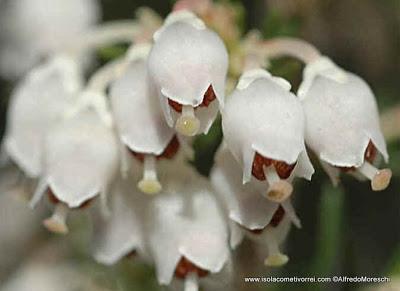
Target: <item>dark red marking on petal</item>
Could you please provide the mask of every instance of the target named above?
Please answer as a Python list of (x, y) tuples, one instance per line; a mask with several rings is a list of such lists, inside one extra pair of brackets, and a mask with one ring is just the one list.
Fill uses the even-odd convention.
[(260, 229), (250, 230), (251, 233), (258, 235), (262, 233), (268, 226), (273, 227), (275, 228), (279, 226), (279, 225), (282, 221), (285, 215), (285, 211), (281, 204), (275, 212), (269, 224), (264, 228)]
[(201, 278), (206, 276), (210, 273), (208, 271), (201, 268), (197, 266), (190, 261), (184, 257), (182, 257), (178, 263), (175, 269), (175, 277), (179, 278), (180, 279), (185, 279), (188, 274), (192, 273), (196, 273), (199, 278)]
[[(365, 151), (364, 156), (364, 160), (372, 164), (373, 164), (377, 156), (378, 151), (377, 150), (377, 149), (372, 142), (373, 141), (369, 141), (369, 143)], [(349, 172), (354, 171), (357, 169), (354, 167), (337, 167), (344, 172)]]
[(296, 163), (290, 165), (282, 161), (278, 161), (268, 158), (263, 157), (263, 156), (256, 152), (256, 153), (253, 160), (252, 169), (252, 175), (257, 179), (263, 181), (265, 180), (264, 167), (268, 167), (272, 165), (275, 167), (277, 173), (281, 179), (286, 179), (289, 177), (293, 170), (296, 165)]
[(137, 251), (135, 250), (130, 251), (127, 255), (125, 255), (126, 260), (127, 259), (134, 259), (136, 257), (137, 253)]
[(182, 106), (183, 108), (182, 104), (179, 103), (175, 101), (168, 98), (168, 102), (169, 106), (173, 108), (175, 111), (181, 113), (182, 111)]
[[(179, 150), (180, 146), (179, 140), (178, 140), (177, 136), (174, 136), (168, 144), (167, 146), (161, 154), (157, 156), (156, 157), (157, 160), (164, 159), (171, 159), (176, 155)], [(146, 154), (140, 153), (135, 152), (130, 150), (130, 153), (137, 159), (141, 162), (143, 162)]]
[[(213, 85), (210, 85), (204, 95), (203, 100), (201, 104), (195, 107), (196, 110), (199, 107), (207, 107), (216, 99), (216, 95), (212, 86)], [(168, 98), (168, 102), (169, 106), (173, 108), (176, 112), (181, 113), (182, 111), (182, 104)]]
[(216, 95), (213, 89), (212, 85), (210, 85), (207, 90), (205, 94), (204, 95), (203, 102), (198, 106), (203, 107), (208, 107), (211, 103), (212, 102), (216, 99)]

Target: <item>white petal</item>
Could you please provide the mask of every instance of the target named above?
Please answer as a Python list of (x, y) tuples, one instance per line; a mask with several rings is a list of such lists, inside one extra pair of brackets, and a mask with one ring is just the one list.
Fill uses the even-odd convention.
[(160, 106), (157, 94), (154, 88), (147, 77), (147, 70), (145, 60), (141, 59), (132, 63), (126, 73), (112, 85), (110, 92), (112, 108), (122, 142), (135, 152), (153, 154), (158, 155), (162, 153), (174, 135), (174, 130), (170, 128), (164, 119), (163, 113)]
[(137, 251), (138, 248), (142, 248), (143, 239), (141, 225), (143, 221), (143, 215), (142, 211), (145, 206), (145, 196), (140, 193), (135, 193), (135, 185), (128, 180), (124, 180), (120, 178), (116, 183), (112, 189), (111, 217), (106, 218), (102, 223), (98, 223), (97, 228), (99, 232), (94, 238), (94, 256), (97, 261), (104, 264), (109, 265), (115, 264), (119, 260), (133, 251)]
[(220, 208), (214, 196), (210, 191), (210, 184), (187, 166), (174, 167), (174, 171), (164, 172), (166, 183), (163, 183), (163, 191), (152, 200), (147, 216), (149, 235), (149, 246), (155, 260), (158, 279), (163, 284), (170, 284), (176, 265), (182, 255), (198, 266), (212, 272), (218, 272), (226, 262), (229, 256), (228, 235), (228, 230)]
[(187, 233), (183, 235), (180, 247), (180, 252), (188, 259), (201, 268), (214, 272), (219, 272), (227, 260), (229, 255), (228, 240), (228, 231), (225, 220), (214, 195), (210, 189), (210, 185), (199, 176), (198, 179), (203, 180), (202, 183), (198, 183), (198, 188), (191, 201), (194, 213), (191, 217), (187, 217), (189, 226)]
[(305, 151), (304, 140), (304, 117), (301, 105), (296, 96), (289, 92), (280, 84), (268, 77), (256, 79), (249, 85), (245, 89), (237, 90), (227, 100), (226, 105), (222, 113), (222, 122), (225, 140), (236, 159), (244, 165), (246, 172), (243, 173), (245, 177), (249, 177), (251, 169), (249, 165), (252, 161), (248, 161), (249, 156), (256, 151), (262, 156), (292, 164), (297, 160), (301, 152)]
[(324, 161), (335, 166), (348, 167), (359, 166), (363, 163), (365, 151), (370, 139), (387, 161), (388, 156), (384, 139), (380, 129), (378, 112), (376, 102), (372, 93), (368, 85), (361, 79), (355, 75), (347, 73), (347, 82), (337, 82), (321, 75), (315, 78), (303, 101), (303, 106), (306, 116), (306, 141), (310, 148)]
[(186, 226), (180, 216), (183, 206), (183, 201), (176, 196), (166, 195), (163, 193), (159, 193), (151, 203), (147, 218), (148, 240), (148, 245), (150, 253), (154, 260), (155, 264), (157, 278), (160, 284), (168, 284), (171, 282), (175, 268), (181, 257), (178, 249), (180, 237), (178, 233), (186, 231)]
[(286, 214), (280, 223), (277, 227), (268, 227), (269, 232), (264, 230), (261, 234), (254, 234), (250, 232), (246, 232), (246, 234), (249, 238), (258, 243), (263, 244), (267, 241), (267, 237), (271, 235), (275, 236), (279, 244), (283, 243), (287, 237), (291, 228), (291, 219)]
[(67, 119), (61, 124), (53, 129), (46, 139), (45, 171), (48, 184), (57, 198), (72, 208), (77, 207), (106, 189), (116, 172), (118, 165), (118, 145), (114, 134), (111, 129), (104, 125), (98, 115), (94, 111), (86, 110), (79, 113), (71, 119)]
[(217, 34), (207, 29), (201, 29), (186, 21), (177, 21), (168, 25), (157, 35), (156, 40), (149, 57), (149, 71), (163, 96), (182, 104), (196, 106), (200, 104), (203, 100), (204, 95), (209, 86), (212, 85), (221, 106), (224, 102), (225, 79), (228, 67), (228, 56), (227, 51), (222, 41)]
[(301, 228), (301, 222), (294, 209), (292, 204), (290, 200), (286, 200), (281, 204), (285, 211), (285, 214), (297, 228)]
[(18, 77), (42, 58), (70, 46), (72, 42), (76, 40), (77, 36), (89, 30), (99, 17), (99, 4), (97, 0), (61, 0), (57, 1), (49, 0), (15, 0), (6, 2), (0, 14), (0, 20), (2, 43), (7, 44), (5, 50), (0, 49), (0, 72), (8, 77)]
[(235, 284), (234, 279), (235, 271), (232, 259), (230, 257), (227, 263), (220, 272), (213, 274), (211, 274), (201, 279), (201, 284), (205, 290), (221, 291), (226, 290), (235, 290), (234, 285)]
[(304, 150), (304, 151), (300, 153), (297, 163), (291, 175), (293, 177), (301, 177), (310, 180), (315, 171), (313, 166), (310, 160), (306, 150)]
[(254, 179), (249, 183), (243, 185), (241, 181), (241, 171), (240, 166), (235, 160), (228, 150), (221, 148), (217, 154), (216, 158), (216, 162), (211, 174), (211, 181), (214, 188), (224, 201), (229, 213), (229, 218), (241, 225), (249, 229), (261, 229), (268, 225), (280, 204), (272, 202), (264, 197), (263, 194), (266, 190), (266, 185)]
[(336, 167), (334, 167), (327, 163), (322, 160), (321, 159), (320, 163), (322, 167), (329, 177), (333, 185), (336, 186), (339, 184), (340, 169)]
[(63, 58), (56, 58), (34, 70), (19, 84), (12, 97), (7, 119), (7, 126), (5, 138), (5, 149), (9, 155), (26, 173), (29, 177), (38, 177), (42, 171), (43, 142), (45, 135), (49, 128), (60, 120), (65, 110), (76, 100), (78, 91), (81, 88), (82, 78), (76, 63), (69, 59)]
[(244, 239), (244, 231), (237, 223), (232, 220), (229, 220), (230, 236), (230, 245), (232, 249), (236, 249)]

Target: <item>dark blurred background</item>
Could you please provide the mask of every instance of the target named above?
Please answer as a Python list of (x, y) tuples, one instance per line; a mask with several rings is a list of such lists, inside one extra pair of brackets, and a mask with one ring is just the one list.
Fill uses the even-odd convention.
[[(287, 251), (291, 259), (287, 266), (277, 272), (282, 275), (331, 277), (335, 275), (358, 276), (391, 276), (393, 288), (373, 286), (371, 290), (400, 290), (400, 136), (391, 135), (388, 144), (391, 157), (390, 164), (394, 174), (391, 186), (384, 192), (372, 193), (368, 183), (361, 183), (344, 176), (341, 185), (336, 189), (331, 186), (327, 177), (319, 167), (311, 183), (298, 182), (295, 189), (296, 209), (302, 220), (303, 229), (293, 229), (287, 241)], [(256, 1), (232, 1), (243, 7), (244, 20), (241, 28), (243, 32), (257, 27), (266, 38), (277, 36), (291, 36), (300, 37), (310, 42), (344, 68), (359, 75), (369, 83), (376, 94), (381, 114), (400, 109), (400, 0), (260, 0)], [(151, 275), (153, 271), (141, 266), (133, 266), (123, 262), (110, 271), (91, 262), (85, 244), (80, 242), (82, 230), (67, 240), (67, 244), (72, 245), (71, 257), (83, 266), (83, 272), (112, 286), (116, 275), (122, 282), (116, 290), (151, 290), (155, 285)], [(170, 10), (174, 1), (103, 0), (103, 20), (133, 18), (136, 7), (149, 6), (164, 17)], [(212, 156), (221, 138), (220, 126), (216, 124), (209, 136), (200, 138), (196, 143), (196, 166), (206, 176), (212, 161)], [(242, 290), (362, 290), (369, 287), (365, 284), (331, 284), (321, 285), (313, 284), (295, 285), (274, 284), (268, 285), (243, 285)], [(245, 243), (238, 252), (238, 260), (244, 260), (246, 267), (241, 269), (241, 276), (266, 275), (265, 270), (260, 268), (260, 257), (255, 257), (256, 251), (251, 243)], [(272, 62), (271, 72), (288, 78), (296, 87), (301, 80), (302, 64), (292, 59), (287, 58)], [(1, 79), (0, 84), (1, 126), (3, 130), (9, 93), (13, 84)], [(40, 230), (34, 243), (58, 240)], [(4, 267), (3, 275), (0, 268), (0, 280), (12, 272)], [(392, 126), (400, 129), (400, 118), (396, 118)], [(13, 264), (13, 269), (23, 262), (22, 258)]]

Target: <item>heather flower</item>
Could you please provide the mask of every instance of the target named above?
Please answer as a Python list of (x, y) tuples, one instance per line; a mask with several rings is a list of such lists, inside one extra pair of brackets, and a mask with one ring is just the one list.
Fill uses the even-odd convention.
[(371, 180), (371, 186), (374, 191), (384, 190), (388, 185), (392, 174), (389, 169), (378, 169), (373, 165), (377, 160), (378, 152), (382, 155), (387, 163), (388, 155), (384, 138), (381, 131), (377, 106), (374, 96), (369, 86), (359, 77), (336, 66), (331, 60), (323, 57), (314, 62), (308, 64), (304, 72), (304, 79), (298, 93), (301, 99), (306, 117), (306, 143), (318, 156), (324, 168), (328, 172), (334, 183), (337, 183), (340, 171), (356, 174)]
[(135, 54), (136, 56), (130, 60), (130, 64), (126, 70), (111, 86), (110, 95), (112, 111), (122, 144), (127, 147), (132, 154), (132, 158), (138, 159), (143, 165), (143, 178), (138, 184), (139, 189), (143, 192), (148, 193), (156, 193), (160, 192), (162, 187), (157, 176), (157, 160), (165, 158), (167, 159), (172, 158), (179, 149), (180, 144), (174, 130), (169, 127), (165, 121), (156, 91), (149, 80), (147, 73), (146, 61), (148, 49), (140, 54), (131, 52), (131, 55)]
[(217, 115), (219, 106), (223, 106), (224, 100), (225, 81), (228, 68), (228, 57), (226, 49), (222, 41), (217, 34), (206, 28), (205, 24), (193, 14), (184, 10), (172, 13), (168, 16), (164, 24), (154, 35), (154, 45), (150, 53), (148, 63), (149, 73), (156, 86), (165, 117), (170, 127), (175, 127), (180, 134), (191, 136), (201, 133), (207, 133)]
[(107, 217), (99, 216), (95, 224), (95, 234), (93, 239), (94, 249), (94, 257), (97, 262), (107, 265), (113, 265), (123, 258), (140, 252), (143, 248), (143, 210), (146, 204), (144, 197), (135, 191), (132, 181), (128, 179), (118, 178), (111, 189), (110, 215)]
[(90, 108), (83, 108), (82, 110), (51, 129), (46, 138), (45, 145), (45, 154), (43, 158), (44, 170), (37, 189), (31, 202), (32, 207), (36, 205), (45, 193), (49, 193), (50, 199), (55, 205), (53, 216), (43, 222), (49, 230), (60, 233), (65, 233), (69, 230), (66, 225), (66, 221), (69, 210), (87, 206), (89, 202), (99, 194), (103, 195), (103, 202), (117, 170), (119, 157), (118, 144), (112, 129), (106, 126), (98, 114)]
[(3, 76), (11, 78), (19, 77), (35, 65), (43, 58), (64, 50), (70, 47), (79, 35), (87, 33), (99, 18), (100, 11), (98, 0), (13, 0), (1, 3), (0, 16), (0, 72)]
[(166, 285), (170, 284), (173, 278), (184, 280), (186, 285), (185, 290), (197, 290), (197, 286), (208, 276), (220, 272), (227, 263), (229, 258), (228, 231), (225, 219), (215, 196), (208, 181), (200, 176), (187, 166), (177, 164), (169, 168), (164, 175), (165, 181), (162, 193), (153, 197), (147, 210), (146, 223), (148, 252), (154, 260), (158, 281), (162, 284)]
[(42, 163), (44, 151), (43, 146), (43, 142), (46, 134), (51, 126), (59, 121), (63, 117), (64, 113), (78, 98), (78, 93), (82, 87), (82, 75), (76, 62), (69, 58), (65, 57), (56, 57), (49, 60), (40, 66), (32, 70), (18, 85), (11, 97), (7, 121), (7, 125), (3, 145), (3, 150), (8, 157), (13, 161), (24, 171), (27, 176), (34, 178), (39, 177), (42, 172)]
[[(239, 164), (225, 146), (222, 146), (216, 154), (215, 164), (211, 174), (211, 181), (214, 188), (224, 203), (226, 212), (231, 222), (231, 238), (230, 236), (231, 247), (236, 248), (238, 244), (242, 241), (244, 234), (260, 241), (267, 245), (269, 255), (265, 262), (269, 266), (276, 266), (281, 265), (287, 262), (288, 258), (280, 252), (279, 245), (283, 238), (282, 232), (285, 232), (290, 221), (298, 227), (302, 226), (297, 216), (289, 199), (281, 203), (273, 202), (264, 198), (263, 194), (265, 185), (252, 176), (250, 183), (242, 184), (241, 179), (242, 172)], [(288, 221), (284, 226), (280, 226), (286, 216)], [(264, 242), (261, 238), (265, 238)]]
[(228, 99), (222, 114), (222, 124), (226, 145), (242, 168), (243, 178), (243, 183), (249, 182), (252, 176), (258, 180), (267, 182), (268, 188), (265, 196), (276, 202), (282, 202), (293, 192), (291, 182), (295, 176), (310, 179), (314, 171), (308, 157), (304, 143), (304, 118), (301, 105), (295, 95), (290, 92), (290, 84), (283, 79), (271, 76), (267, 71), (257, 69), (248, 71), (242, 76), (236, 89)]

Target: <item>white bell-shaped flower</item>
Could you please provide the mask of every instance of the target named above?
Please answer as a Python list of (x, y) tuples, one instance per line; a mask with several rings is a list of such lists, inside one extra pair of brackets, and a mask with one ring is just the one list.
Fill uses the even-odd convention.
[(252, 176), (261, 181), (266, 180), (268, 184), (267, 197), (276, 202), (283, 202), (292, 192), (291, 180), (296, 176), (310, 179), (314, 171), (307, 154), (304, 142), (304, 117), (301, 105), (295, 95), (290, 92), (290, 84), (282, 78), (273, 77), (266, 71), (258, 69), (248, 71), (242, 76), (236, 89), (227, 101), (222, 113), (222, 123), (225, 140), (230, 151), (242, 167), (243, 183), (249, 182)]
[(7, 119), (7, 124), (4, 142), (4, 151), (29, 177), (36, 178), (42, 173), (43, 144), (44, 138), (50, 127), (60, 120), (63, 116), (65, 110), (75, 102), (82, 87), (83, 80), (77, 64), (72, 59), (64, 57), (56, 57), (30, 72), (19, 84), (11, 97)]
[(157, 88), (163, 110), (169, 126), (176, 128), (179, 133), (188, 136), (193, 136), (200, 133), (207, 133), (217, 115), (219, 106), (224, 106), (225, 83), (228, 67), (228, 56), (227, 51), (220, 37), (214, 32), (208, 29), (202, 21), (190, 12), (183, 10), (169, 14), (162, 28), (154, 34), (154, 44), (148, 60), (149, 73)]
[(241, 183), (242, 170), (240, 166), (226, 147), (222, 146), (217, 153), (215, 163), (211, 173), (211, 181), (214, 188), (224, 203), (226, 211), (231, 222), (231, 230), (230, 239), (231, 247), (234, 248), (240, 243), (246, 233), (252, 237), (257, 237), (257, 234), (268, 233), (264, 242), (267, 246), (270, 256), (267, 260), (267, 265), (277, 265), (287, 263), (287, 257), (280, 253), (278, 246), (281, 239), (277, 237), (275, 228), (280, 226), (281, 221), (285, 217), (298, 227), (301, 227), (301, 223), (295, 212), (289, 198), (280, 204), (263, 198), (264, 187), (263, 183), (252, 177), (252, 182), (245, 184)]
[(70, 47), (79, 36), (87, 32), (96, 23), (99, 18), (99, 4), (97, 0), (13, 0), (1, 3), (0, 16), (0, 74), (6, 77), (12, 78), (19, 77), (43, 58), (52, 54)]
[(316, 61), (307, 65), (304, 72), (304, 79), (298, 93), (301, 98), (306, 117), (306, 143), (318, 156), (324, 167), (334, 182), (337, 183), (340, 170), (361, 175), (371, 180), (371, 188), (376, 191), (385, 189), (389, 184), (392, 174), (389, 169), (378, 170), (373, 164), (376, 160), (377, 152), (381, 153), (385, 160), (388, 161), (388, 155), (384, 138), (379, 123), (379, 116), (376, 101), (370, 87), (359, 77), (338, 67), (329, 58), (322, 57)]
[(155, 262), (157, 277), (160, 283), (164, 285), (170, 284), (174, 276), (185, 281), (185, 290), (197, 290), (199, 282), (208, 275), (220, 272), (226, 264), (229, 258), (228, 228), (222, 211), (208, 181), (195, 172), (191, 167), (176, 164), (170, 166), (169, 170), (165, 172), (165, 181), (162, 194), (153, 197), (147, 211), (146, 222), (148, 251)]
[(289, 261), (289, 257), (285, 254), (281, 252), (280, 248), (286, 239), (289, 233), (291, 226), (291, 221), (284, 211), (282, 207), (275, 212), (273, 220), (262, 230), (256, 231), (251, 231), (245, 230), (245, 235), (257, 243), (261, 245), (265, 245), (268, 251), (268, 255), (264, 262), (267, 267), (279, 267), (285, 265)]
[(110, 94), (111, 104), (114, 117), (121, 141), (132, 153), (136, 157), (140, 159), (143, 164), (143, 178), (137, 185), (142, 192), (151, 194), (160, 192), (162, 187), (158, 179), (156, 165), (158, 159), (171, 157), (179, 150), (179, 141), (175, 135), (175, 131), (169, 127), (165, 121), (156, 90), (149, 80), (147, 73), (146, 54), (134, 58), (126, 71), (126, 72), (111, 85)]
[(121, 259), (127, 256), (140, 253), (143, 248), (143, 219), (146, 202), (145, 197), (135, 190), (134, 185), (130, 179), (124, 179), (121, 177), (115, 183), (111, 189), (110, 216), (106, 217), (101, 215), (95, 220), (94, 237), (93, 241), (94, 247), (94, 257), (97, 262), (107, 265), (112, 265), (116, 263)]
[(104, 201), (110, 185), (117, 171), (119, 158), (119, 150), (116, 137), (112, 129), (106, 126), (98, 114), (90, 108), (86, 108), (52, 128), (46, 138), (45, 147), (45, 154), (43, 158), (44, 170), (37, 189), (31, 201), (31, 206), (35, 206), (46, 191), (50, 191), (56, 203), (53, 216), (43, 222), (49, 230), (60, 233), (67, 233), (66, 219), (69, 209), (85, 206), (86, 203), (101, 193)]

